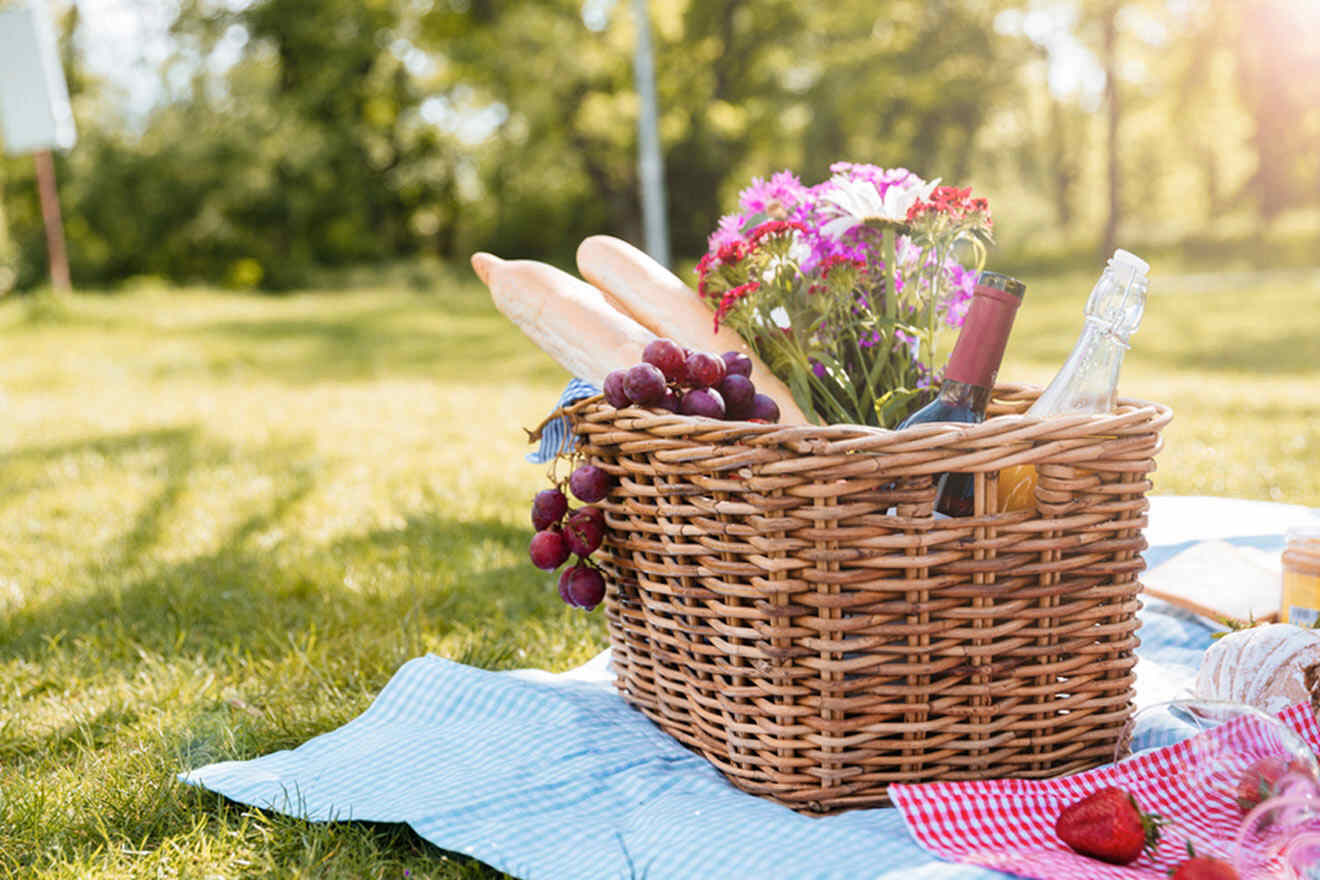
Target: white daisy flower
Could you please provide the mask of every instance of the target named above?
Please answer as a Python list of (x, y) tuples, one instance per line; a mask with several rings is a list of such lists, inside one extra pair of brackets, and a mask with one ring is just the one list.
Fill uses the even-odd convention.
[(839, 216), (825, 224), (821, 230), (823, 235), (837, 239), (855, 227), (868, 224), (889, 224), (900, 225), (905, 223), (909, 208), (917, 201), (928, 199), (940, 180), (925, 182), (915, 175), (909, 175), (903, 182), (890, 184), (882, 195), (872, 182), (840, 176), (832, 178), (830, 188), (821, 195), (822, 200), (837, 209)]

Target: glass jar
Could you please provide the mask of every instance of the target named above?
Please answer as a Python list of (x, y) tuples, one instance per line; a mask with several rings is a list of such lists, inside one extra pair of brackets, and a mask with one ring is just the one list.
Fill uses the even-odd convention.
[(1287, 534), (1287, 543), (1282, 557), (1283, 583), (1280, 620), (1300, 626), (1314, 627), (1320, 619), (1320, 523), (1289, 527)]

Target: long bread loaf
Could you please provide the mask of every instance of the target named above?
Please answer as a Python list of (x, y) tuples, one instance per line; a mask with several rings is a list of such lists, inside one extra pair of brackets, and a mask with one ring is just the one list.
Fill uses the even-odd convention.
[(671, 272), (634, 246), (612, 236), (599, 235), (586, 238), (577, 249), (577, 265), (582, 276), (604, 292), (627, 314), (658, 336), (670, 338), (688, 347), (717, 354), (733, 350), (746, 354), (753, 362), (752, 378), (758, 390), (775, 400), (779, 407), (783, 424), (805, 424), (807, 419), (796, 404), (789, 390), (750, 349), (740, 335), (726, 326), (715, 331), (712, 311), (700, 301), (699, 295)]
[(607, 373), (615, 369), (629, 367), (641, 361), (644, 347), (657, 337), (643, 326), (609, 304), (599, 289), (547, 264), (529, 260), (506, 261), (487, 253), (477, 253), (472, 256), (472, 267), (489, 288), (496, 307), (552, 358), (572, 374), (601, 386)]

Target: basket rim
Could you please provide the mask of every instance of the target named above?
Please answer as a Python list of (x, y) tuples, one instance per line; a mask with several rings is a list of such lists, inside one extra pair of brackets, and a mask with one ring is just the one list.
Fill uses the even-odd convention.
[[(940, 472), (955, 469), (966, 471), (993, 470), (1023, 464), (1093, 462), (1102, 458), (1126, 464), (1152, 459), (1162, 446), (1161, 431), (1174, 417), (1168, 405), (1120, 396), (1113, 412), (1042, 418), (1010, 413), (994, 415), (979, 423), (932, 422), (899, 430), (860, 425), (784, 425), (710, 419), (633, 406), (619, 410), (605, 402), (601, 394), (578, 401), (560, 411), (579, 433), (619, 432), (683, 446), (740, 447), (748, 449), (780, 448), (798, 455), (822, 457), (881, 452), (910, 460), (901, 472), (912, 474)], [(1039, 395), (1040, 387), (1020, 384), (997, 384), (993, 399), (998, 402), (1027, 402)]]

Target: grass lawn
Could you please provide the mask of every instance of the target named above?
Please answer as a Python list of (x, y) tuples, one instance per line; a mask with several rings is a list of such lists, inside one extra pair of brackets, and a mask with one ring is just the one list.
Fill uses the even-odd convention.
[[(292, 747), (359, 714), (402, 662), (427, 651), (488, 668), (576, 666), (606, 644), (602, 618), (565, 609), (547, 577), (527, 564), (528, 500), (544, 483), (544, 469), (523, 462), (524, 434), (553, 402), (566, 376), (491, 309), (481, 287), (460, 277), (421, 291), (406, 286), (272, 298), (146, 288), (114, 297), (80, 296), (61, 308), (0, 301), (0, 752), (0, 877), (43, 877), (485, 877), (494, 871), (429, 846), (406, 829), (358, 824), (314, 825), (245, 809), (173, 781), (181, 769)], [(1320, 275), (1276, 279), (1159, 278), (1124, 374), (1124, 393), (1172, 403), (1177, 413), (1156, 476), (1158, 492), (1234, 495), (1320, 506)], [(1002, 378), (1045, 382), (1072, 346), (1092, 276), (1031, 280)]]

